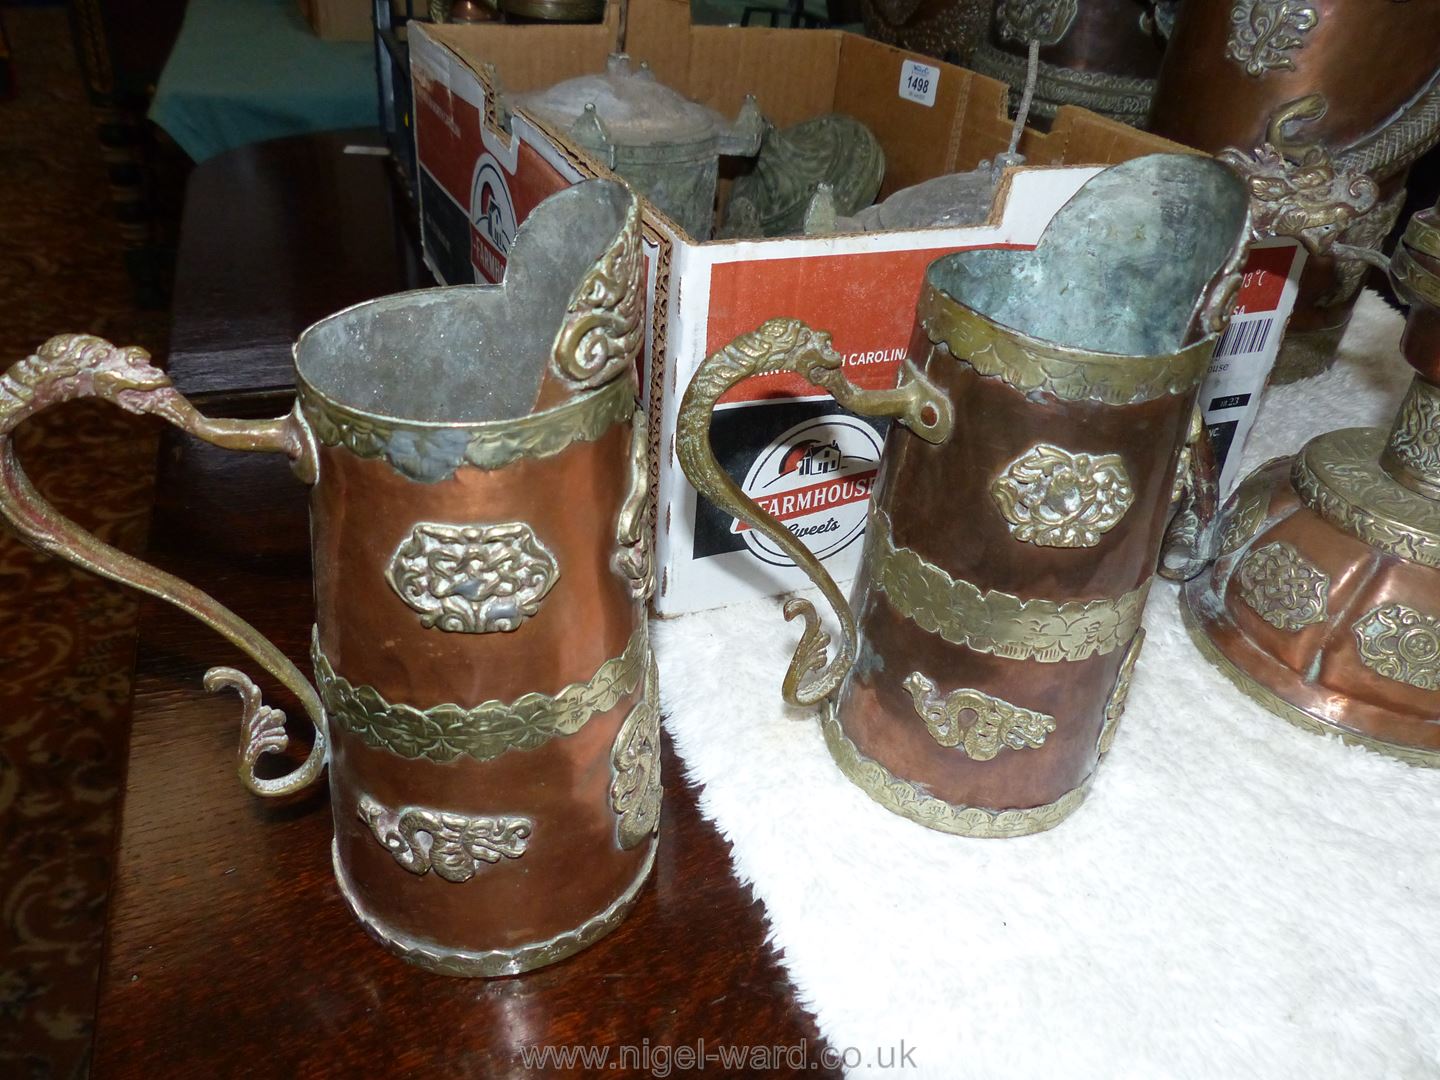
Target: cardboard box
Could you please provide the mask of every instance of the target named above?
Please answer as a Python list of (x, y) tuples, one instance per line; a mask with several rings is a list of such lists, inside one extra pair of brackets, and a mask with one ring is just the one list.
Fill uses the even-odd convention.
[[(765, 541), (697, 497), (675, 461), (673, 435), (680, 396), (702, 358), (770, 317), (793, 316), (831, 332), (853, 382), (872, 387), (893, 386), (909, 343), (924, 268), (941, 254), (970, 247), (1032, 247), (1055, 212), (1103, 165), (1179, 146), (1079, 109), (1062, 108), (1050, 133), (1027, 131), (1020, 146), (1031, 166), (1007, 176), (988, 222), (978, 227), (698, 243), (647, 203), (644, 221), (650, 314), (643, 373), (655, 442), (657, 613), (671, 615), (805, 586), (809, 579)], [(844, 32), (690, 26), (688, 4), (671, 0), (631, 0), (627, 52), (649, 62), (660, 80), (731, 117), (752, 92), (766, 116), (780, 127), (833, 110), (865, 121), (882, 143), (888, 161), (881, 196), (939, 174), (968, 169), (1006, 149), (1011, 133), (1005, 85), (954, 66)], [(611, 175), (558, 132), (514, 113), (507, 132), (496, 88), (516, 94), (603, 69), (614, 39), (614, 8), (603, 26), (415, 26), (410, 37), (422, 228), (426, 258), (441, 281), (496, 281), (503, 275), (505, 251), (518, 223), (547, 195), (586, 176)], [(823, 560), (838, 582), (854, 576), (867, 503), (883, 437), (883, 425), (852, 415), (796, 378), (772, 376), (750, 380), (720, 404), (712, 432), (717, 455), (737, 480), (775, 509)]]
[(373, 0), (298, 0), (301, 11), (314, 32), (322, 39), (336, 41), (372, 41), (374, 32), (373, 15)]

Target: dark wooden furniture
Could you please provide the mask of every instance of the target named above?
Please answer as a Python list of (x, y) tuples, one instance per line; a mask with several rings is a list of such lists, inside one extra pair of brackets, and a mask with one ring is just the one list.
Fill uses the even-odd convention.
[(177, 261), (169, 370), (178, 387), (200, 403), (293, 388), (290, 348), (298, 333), (318, 319), (351, 304), (390, 293), (436, 284), (419, 257), (412, 207), (391, 183), (389, 158), (375, 154), (385, 145), (379, 130), (367, 129), (291, 137), (248, 146), (216, 156), (196, 167), (187, 186)]
[[(666, 740), (662, 838), (654, 874), (627, 921), (605, 941), (557, 966), (512, 979), (460, 980), (426, 974), (385, 953), (349, 916), (330, 874), (330, 812), (324, 788), (280, 802), (254, 798), (235, 779), (239, 708), (234, 695), (208, 696), (200, 686), (207, 667), (228, 663), (257, 676), (269, 703), (302, 717), (297, 705), (220, 638), (168, 606), (147, 599), (142, 608), (132, 737), (100, 994), (93, 1068), (95, 1077), (425, 1075), (496, 1077), (545, 1075), (524, 1065), (522, 1047), (592, 1045), (618, 1061), (623, 1047), (661, 1047), (804, 1046), (805, 1063), (820, 1063), (824, 1047), (765, 939), (761, 907), (732, 878), (725, 842), (698, 813), (695, 794)], [(281, 459), (218, 450), (171, 433), (163, 439), (150, 558), (230, 604), (306, 669), (312, 614), (305, 492)], [(342, 244), (312, 223), (303, 226), (316, 243), (274, 243), (263, 279), (246, 292), (231, 267), (215, 267), (220, 284), (188, 280), (175, 325), (188, 328), (176, 360), (189, 386), (231, 386), (238, 371), (272, 372), (292, 329), (310, 320), (324, 258)], [(256, 258), (238, 238), (284, 236), (277, 221), (240, 222), (191, 213), (185, 248), (204, 250), (198, 230), (226, 233), (229, 258), (253, 266)], [(284, 394), (216, 401), (233, 414), (279, 414), (289, 406)], [(295, 203), (256, 200), (251, 207), (283, 218)], [(192, 357), (213, 358), (227, 367), (188, 366)], [(831, 1076), (834, 1070), (802, 1068), (797, 1075)], [(715, 1076), (744, 1074), (712, 1063)]]

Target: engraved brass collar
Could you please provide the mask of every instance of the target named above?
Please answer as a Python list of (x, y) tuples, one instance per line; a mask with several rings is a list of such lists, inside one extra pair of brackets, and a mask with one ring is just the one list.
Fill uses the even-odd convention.
[(1173, 354), (1143, 357), (1071, 349), (1034, 338), (989, 320), (928, 282), (922, 290), (918, 305), (918, 318), (933, 344), (945, 346), (953, 357), (971, 364), (981, 375), (999, 378), (1022, 392), (1042, 390), (1069, 401), (1090, 400), (1112, 405), (1125, 405), (1192, 391), (1205, 375), (1218, 335), (1209, 335)]
[(375, 414), (339, 404), (300, 377), (297, 382), (302, 411), (320, 444), (342, 447), (365, 459), (382, 458), (403, 475), (418, 482), (433, 483), (450, 478), (463, 464), (493, 471), (522, 458), (545, 458), (559, 453), (576, 441), (595, 442), (614, 425), (630, 419), (634, 410), (635, 388), (633, 378), (623, 377), (552, 408), (511, 419), (471, 423), (419, 422)]
[(1384, 428), (1353, 428), (1329, 432), (1312, 440), (1296, 457), (1292, 473), (1293, 486), (1305, 505), (1337, 528), (1352, 535), (1379, 550), (1427, 566), (1440, 567), (1440, 504), (1399, 484), (1383, 470), (1378, 460), (1387, 438)]

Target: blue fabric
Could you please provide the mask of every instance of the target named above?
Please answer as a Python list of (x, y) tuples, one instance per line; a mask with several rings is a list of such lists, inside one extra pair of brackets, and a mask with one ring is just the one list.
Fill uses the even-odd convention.
[(267, 139), (321, 130), (376, 125), (378, 113), (373, 46), (365, 42), (323, 42), (308, 27), (295, 0), (190, 0), (181, 32), (162, 73), (149, 116), (197, 162), (238, 146)]

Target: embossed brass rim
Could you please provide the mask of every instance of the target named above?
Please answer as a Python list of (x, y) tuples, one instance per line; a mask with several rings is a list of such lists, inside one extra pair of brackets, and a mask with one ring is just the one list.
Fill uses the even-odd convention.
[(1411, 217), (1402, 238), (1402, 244), (1422, 253), (1440, 259), (1440, 223), (1433, 210), (1418, 212)]
[(1189, 602), (1190, 590), (1197, 586), (1193, 583), (1183, 590), (1179, 603), (1183, 622), (1197, 650), (1241, 692), (1271, 713), (1311, 734), (1338, 736), (1342, 742), (1392, 757), (1412, 765), (1433, 768), (1440, 767), (1440, 751), (1430, 751), (1391, 743), (1347, 729), (1327, 719), (1314, 716), (1287, 701), (1243, 671), (1210, 640)]
[(1383, 471), (1378, 461), (1386, 440), (1386, 430), (1379, 428), (1349, 428), (1330, 432), (1312, 439), (1296, 457), (1291, 482), (1304, 504), (1335, 527), (1388, 554), (1428, 566), (1440, 567), (1440, 504), (1406, 488)]
[(639, 873), (629, 886), (610, 905), (575, 928), (546, 940), (513, 948), (479, 952), (447, 949), (434, 943), (406, 937), (391, 931), (362, 905), (340, 862), (337, 843), (332, 838), (332, 863), (337, 886), (351, 912), (373, 939), (387, 950), (416, 966), (433, 973), (459, 977), (493, 977), (519, 974), (558, 962), (586, 948), (615, 929), (626, 916), (649, 877), (654, 865), (658, 840), (652, 842)]
[(871, 510), (861, 576), (880, 590), (898, 613), (945, 640), (978, 651), (1012, 659), (1056, 663), (1107, 654), (1128, 644), (1140, 625), (1151, 579), (1121, 597), (1057, 602), (1045, 599), (1025, 599), (995, 590), (984, 591), (967, 580), (955, 578), (910, 549), (894, 543), (889, 517), (877, 507)]
[(522, 458), (546, 458), (559, 453), (575, 442), (594, 442), (613, 426), (631, 418), (636, 404), (634, 379), (625, 375), (550, 409), (510, 419), (473, 423), (412, 421), (359, 410), (334, 401), (297, 375), (298, 392), (302, 411), (320, 444), (342, 447), (365, 459), (383, 458), (406, 477), (428, 483), (446, 479), (463, 464), (493, 471)]
[(468, 708), (449, 703), (424, 709), (389, 702), (371, 686), (356, 686), (337, 673), (320, 647), (317, 628), (312, 630), (312, 657), (318, 689), (326, 717), (335, 729), (357, 736), (368, 745), (408, 758), (446, 762), (465, 755), (486, 762), (512, 749), (531, 750), (555, 737), (576, 734), (594, 715), (603, 714), (639, 688), (650, 657), (647, 628), (644, 622), (633, 632), (621, 656), (605, 660), (587, 682), (571, 684), (554, 695), (530, 692), (509, 703), (493, 700)]
[(974, 838), (1012, 838), (1049, 830), (1064, 820), (1083, 802), (1094, 776), (1093, 772), (1081, 785), (1065, 793), (1053, 802), (1038, 807), (996, 810), (952, 804), (929, 794), (916, 784), (894, 775), (885, 766), (863, 754), (843, 731), (836, 716), (833, 701), (825, 705), (821, 720), (825, 741), (833, 759), (846, 777), (876, 802), (893, 813), (937, 831)]
[(1136, 356), (1071, 349), (1045, 342), (994, 322), (950, 296), (927, 280), (918, 303), (918, 317), (932, 343), (944, 346), (955, 359), (971, 364), (980, 374), (998, 378), (1024, 393), (1040, 389), (1068, 401), (1090, 400), (1111, 405), (1125, 405), (1191, 392), (1205, 374), (1219, 334), (1211, 334), (1175, 353), (1158, 356)]
[(1391, 256), (1390, 275), (1397, 289), (1404, 299), (1411, 301), (1418, 300), (1435, 307), (1440, 307), (1440, 279), (1415, 260), (1407, 251), (1405, 245), (1401, 243)]

